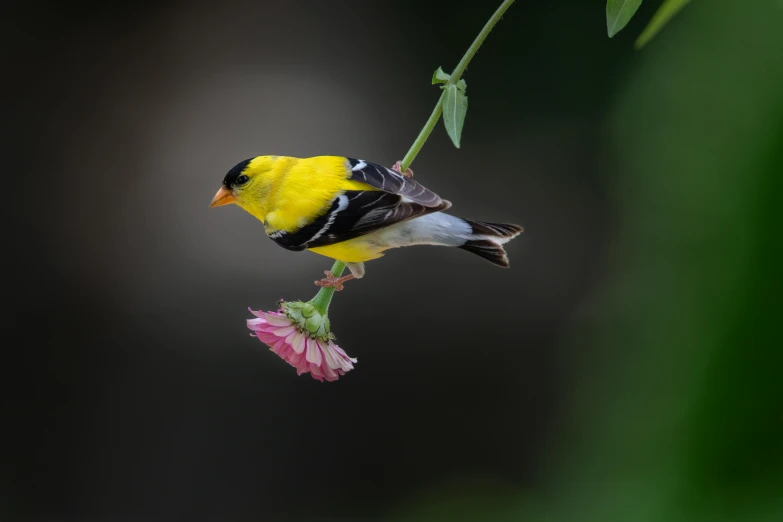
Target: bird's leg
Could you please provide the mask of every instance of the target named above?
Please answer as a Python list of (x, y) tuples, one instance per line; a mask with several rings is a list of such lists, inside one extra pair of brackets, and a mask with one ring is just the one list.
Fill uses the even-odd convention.
[(399, 173), (408, 178), (412, 178), (414, 174), (412, 170), (413, 169), (407, 168), (403, 173), (401, 170), (401, 161), (398, 161), (393, 165), (392, 170), (393, 170)]
[(315, 281), (315, 285), (322, 287), (333, 288), (337, 291), (341, 291), (344, 289), (343, 284), (349, 280), (354, 279), (355, 276), (352, 274), (345, 276), (337, 278), (328, 270), (324, 272), (327, 277), (318, 281)]

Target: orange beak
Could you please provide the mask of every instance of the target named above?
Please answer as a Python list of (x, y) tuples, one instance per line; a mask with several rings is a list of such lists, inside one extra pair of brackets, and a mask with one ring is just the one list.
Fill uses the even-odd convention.
[(217, 191), (217, 192), (210, 204), (209, 207), (210, 208), (221, 206), (237, 202), (236, 201), (236, 198), (230, 190), (223, 186)]

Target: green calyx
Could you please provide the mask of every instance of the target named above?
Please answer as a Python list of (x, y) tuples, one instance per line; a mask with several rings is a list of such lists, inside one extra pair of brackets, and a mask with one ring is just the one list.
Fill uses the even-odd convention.
[[(288, 318), (297, 325), (300, 331), (305, 333), (312, 338), (318, 338), (324, 341), (332, 340), (336, 337), (330, 332), (330, 321), (328, 317), (328, 308), (336, 289), (329, 287), (322, 287), (310, 302), (287, 302), (281, 301), (279, 305)], [(335, 261), (331, 271), (335, 277), (340, 277), (346, 265), (340, 261)]]
[(296, 302), (285, 302), (281, 303), (281, 307), (286, 315), (299, 327), (300, 331), (307, 333), (312, 338), (318, 338), (325, 341), (330, 339), (334, 339), (334, 335), (330, 331), (330, 322), (327, 314), (323, 314), (310, 302), (306, 303), (300, 301)]

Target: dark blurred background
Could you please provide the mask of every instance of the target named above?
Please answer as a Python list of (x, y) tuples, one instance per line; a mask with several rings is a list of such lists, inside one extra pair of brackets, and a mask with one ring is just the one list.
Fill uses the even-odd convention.
[(460, 151), (453, 148), (440, 124), (413, 166), (417, 179), (454, 203), (453, 212), (466, 217), (520, 223), (527, 231), (508, 247), (513, 269), (502, 271), (462, 251), (425, 247), (400, 250), (369, 264), (367, 277), (336, 296), (330, 315), (339, 343), (360, 363), (337, 383), (322, 384), (295, 372), (247, 334), (247, 307), (272, 309), (278, 299), (309, 299), (330, 261), (314, 254), (286, 252), (265, 238), (261, 224), (237, 208), (206, 209), (225, 172), (238, 161), (258, 154), (355, 156), (390, 165), (404, 155), (438, 99), (429, 77), (439, 65), (450, 71), (496, 6), (497, 1), (226, 1), (218, 2), (10, 2), (3, 7), (5, 190), (4, 427), (0, 519), (13, 521), (492, 520), (614, 521), (783, 520), (783, 405), (780, 328), (783, 131), (783, 4), (776, 1), (694, 1), (641, 52), (631, 45), (660, 2), (647, 1), (626, 29), (611, 41), (606, 36), (603, 1), (517, 2), (491, 35), (466, 73), (470, 106)]

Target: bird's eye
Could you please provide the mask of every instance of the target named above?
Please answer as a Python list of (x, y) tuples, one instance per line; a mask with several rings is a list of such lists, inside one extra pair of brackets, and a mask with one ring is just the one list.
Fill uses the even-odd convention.
[(235, 185), (243, 185), (249, 181), (249, 177), (246, 175), (241, 175), (237, 177), (235, 181)]

